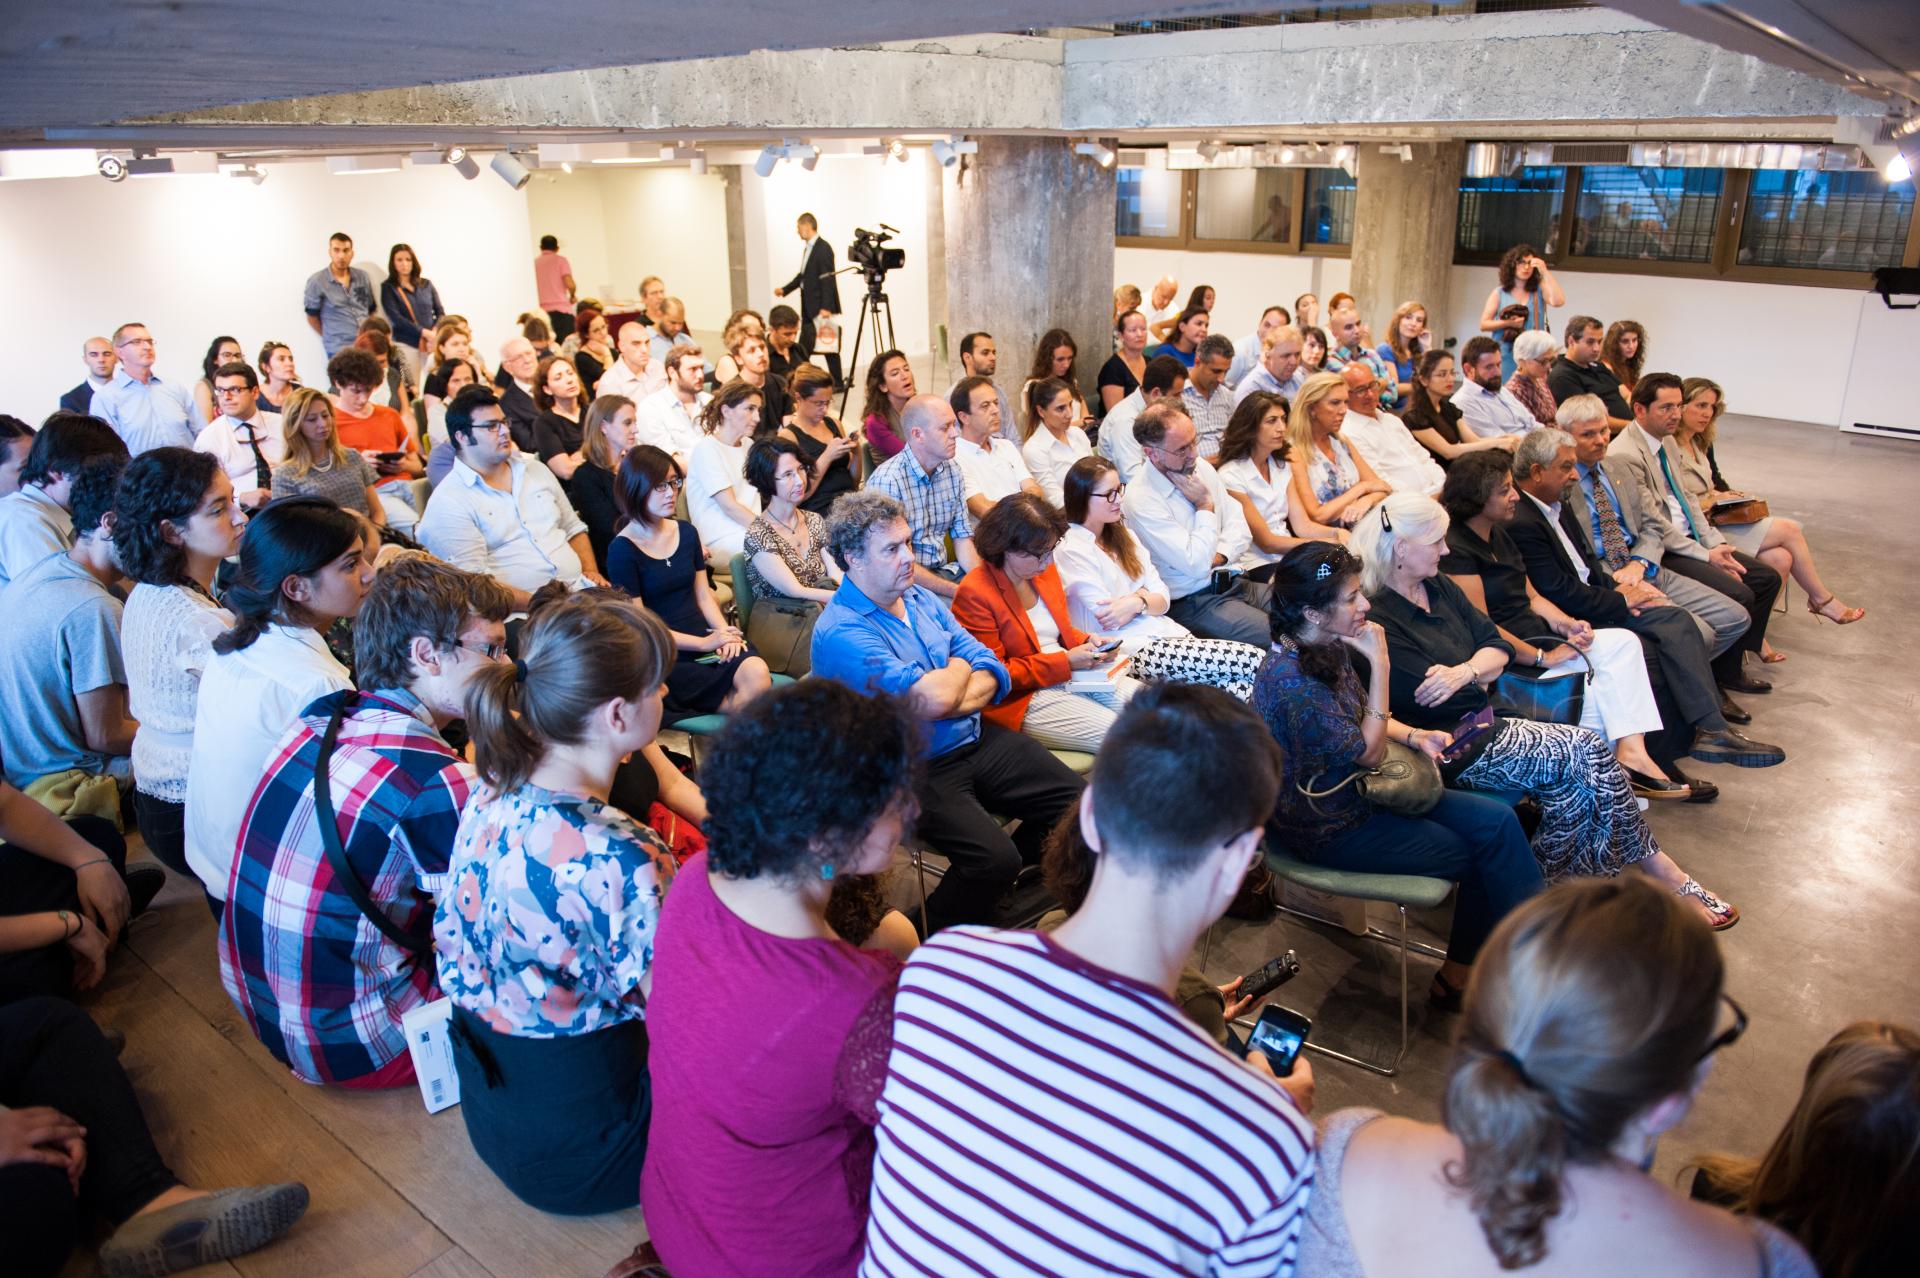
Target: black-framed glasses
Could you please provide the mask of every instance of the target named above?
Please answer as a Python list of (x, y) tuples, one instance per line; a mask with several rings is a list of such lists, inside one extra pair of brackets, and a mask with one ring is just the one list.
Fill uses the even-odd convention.
[(1703, 1061), (1715, 1053), (1731, 1045), (1739, 1039), (1747, 1029), (1749, 1022), (1747, 1015), (1738, 1003), (1729, 995), (1723, 993), (1719, 996), (1732, 1012), (1735, 1018), (1734, 1023), (1714, 1037), (1699, 1054), (1696, 1058), (1696, 1063)]
[(1108, 491), (1090, 494), (1090, 496), (1104, 500), (1110, 504), (1117, 505), (1122, 501), (1125, 490), (1125, 484), (1120, 484)]
[(505, 643), (490, 643), (482, 644), (466, 641), (458, 641), (455, 646), (480, 654), (490, 661), (498, 661), (507, 654), (507, 647)]

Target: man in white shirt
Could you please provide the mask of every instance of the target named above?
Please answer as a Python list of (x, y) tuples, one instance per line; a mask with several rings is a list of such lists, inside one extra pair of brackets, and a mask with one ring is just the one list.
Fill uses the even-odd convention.
[[(997, 371), (997, 346), (991, 334), (981, 331), (964, 334), (959, 348), (963, 377), (983, 377), (992, 383)], [(996, 384), (995, 394), (1002, 407), (999, 435), (1018, 446), (1022, 443), (1020, 417), (1024, 410), (1024, 405), (1017, 405), (999, 393)]]
[(236, 503), (251, 512), (271, 498), (271, 469), (285, 459), (285, 438), (279, 416), (267, 417), (258, 410), (258, 378), (251, 366), (239, 361), (216, 368), (213, 379), (214, 400), (221, 413), (195, 438), (194, 449), (218, 457), (233, 485)]
[(511, 449), (506, 419), (496, 396), (486, 387), (470, 386), (457, 393), (447, 410), (448, 437), (458, 457), (452, 472), (434, 495), (418, 527), (419, 540), (436, 556), (467, 571), (492, 576), (511, 592), (516, 611), (524, 611), (536, 590), (556, 579), (572, 589), (608, 584), (594, 558), (585, 527), (551, 472), (534, 458)]
[(1416, 440), (1400, 418), (1379, 408), (1380, 388), (1376, 373), (1364, 363), (1349, 363), (1341, 374), (1349, 390), (1348, 410), (1339, 437), (1358, 450), (1372, 468), (1397, 491), (1437, 496), (1445, 481), (1445, 474), (1425, 447)]
[(1459, 359), (1464, 377), (1462, 384), (1452, 397), (1453, 404), (1461, 410), (1464, 427), (1477, 438), (1493, 438), (1506, 435), (1524, 436), (1539, 424), (1529, 409), (1516, 397), (1504, 388), (1499, 345), (1490, 338), (1479, 336), (1468, 340)]
[(971, 523), (975, 526), (1000, 499), (1022, 490), (1040, 498), (1045, 496), (1040, 486), (1035, 482), (1019, 448), (1001, 435), (1001, 405), (998, 393), (989, 378), (977, 375), (964, 378), (951, 391), (949, 402), (961, 429), (955, 459), (959, 465), (965, 482), (966, 506)]
[(110, 382), (94, 393), (88, 412), (108, 422), (126, 442), (132, 456), (160, 446), (192, 447), (197, 411), (186, 388), (155, 375), (156, 347), (146, 325), (128, 322), (115, 329), (112, 341), (120, 363)]
[(1131, 482), (1145, 463), (1143, 451), (1135, 438), (1133, 428), (1137, 420), (1147, 408), (1168, 399), (1178, 404), (1187, 379), (1187, 370), (1175, 356), (1162, 355), (1149, 359), (1144, 368), (1139, 389), (1124, 398), (1106, 415), (1101, 424), (1097, 451), (1114, 465), (1125, 482)]
[(1257, 390), (1280, 395), (1291, 404), (1304, 380), (1300, 372), (1300, 366), (1303, 338), (1299, 328), (1285, 324), (1273, 332), (1257, 366), (1236, 385), (1234, 407)]
[(710, 396), (702, 389), (706, 371), (702, 351), (697, 345), (675, 346), (667, 355), (664, 367), (665, 385), (639, 403), (636, 418), (636, 430), (641, 443), (650, 444), (674, 456), (684, 472), (689, 465), (693, 449), (704, 433), (700, 420)]
[(1179, 285), (1177, 279), (1171, 275), (1161, 276), (1150, 291), (1145, 310), (1151, 336), (1155, 342), (1165, 342), (1182, 309), (1177, 300)]
[(99, 457), (128, 457), (128, 448), (119, 435), (90, 416), (56, 413), (36, 433), (20, 472), (20, 487), (0, 500), (0, 588), (49, 555), (68, 549), (74, 539), (74, 526), (70, 515), (72, 483), (89, 461)]
[(1257, 330), (1236, 345), (1234, 358), (1226, 378), (1228, 387), (1237, 391), (1241, 383), (1258, 365), (1274, 334), (1289, 323), (1288, 313), (1284, 307), (1272, 304), (1263, 311)]
[(665, 386), (665, 371), (654, 366), (651, 358), (650, 333), (641, 321), (631, 320), (622, 325), (616, 337), (619, 358), (602, 376), (596, 387), (595, 396), (617, 395), (631, 399), (636, 405)]
[(1202, 455), (1209, 460), (1216, 456), (1235, 404), (1232, 392), (1224, 379), (1232, 358), (1232, 343), (1221, 335), (1208, 335), (1196, 348), (1195, 362), (1181, 396), (1182, 402), (1195, 423)]
[(1269, 588), (1246, 579), (1234, 567), (1252, 541), (1241, 503), (1229, 495), (1214, 468), (1199, 456), (1198, 437), (1190, 417), (1177, 401), (1154, 404), (1141, 414), (1132, 429), (1147, 462), (1128, 484), (1124, 500), (1127, 525), (1144, 544), (1172, 594), (1168, 615), (1201, 636), (1245, 642), (1264, 649), (1271, 641), (1265, 609)]

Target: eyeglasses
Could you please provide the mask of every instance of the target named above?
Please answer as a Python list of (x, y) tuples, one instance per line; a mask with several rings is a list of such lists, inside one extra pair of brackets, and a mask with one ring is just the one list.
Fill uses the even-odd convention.
[(1735, 1018), (1734, 1023), (1714, 1037), (1699, 1054), (1696, 1058), (1696, 1063), (1703, 1061), (1715, 1053), (1733, 1044), (1743, 1035), (1749, 1024), (1747, 1014), (1733, 998), (1723, 992), (1720, 997), (1732, 1012)]
[(151, 337), (143, 337), (139, 338), (128, 338), (116, 344), (120, 347), (131, 346), (153, 346), (155, 343)]
[(1090, 494), (1091, 497), (1104, 500), (1110, 504), (1119, 505), (1125, 492), (1125, 485), (1121, 484), (1112, 489), (1105, 492), (1098, 492)]
[(238, 395), (254, 389), (244, 385), (237, 386), (214, 386), (214, 392), (215, 396)]
[(454, 646), (480, 654), (490, 661), (497, 661), (507, 654), (507, 648), (505, 643), (493, 643), (481, 644), (465, 641), (458, 641)]
[(673, 491), (678, 491), (682, 489), (685, 481), (682, 477), (675, 476), (664, 480), (658, 487), (667, 489)]

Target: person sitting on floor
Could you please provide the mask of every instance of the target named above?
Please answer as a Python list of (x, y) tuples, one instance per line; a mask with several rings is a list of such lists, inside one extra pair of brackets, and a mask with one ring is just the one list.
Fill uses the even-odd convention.
[[(1374, 804), (1359, 785), (1340, 785), (1354, 770), (1380, 766), (1390, 741), (1434, 757), (1440, 748), (1437, 738), (1393, 717), (1388, 705), (1389, 663), (1385, 631), (1367, 617), (1372, 607), (1361, 589), (1361, 563), (1337, 544), (1307, 542), (1281, 558), (1275, 572), (1270, 613), (1273, 643), (1254, 685), (1252, 702), (1280, 747), (1284, 770), (1279, 795), (1267, 823), (1270, 844), (1298, 859), (1348, 872), (1423, 875), (1450, 880), (1459, 885), (1445, 960), (1428, 993), (1434, 1005), (1458, 1011), (1468, 972), (1495, 923), (1544, 884), (1512, 806), (1495, 798), (1448, 789), (1422, 818), (1403, 815)], [(1354, 665), (1355, 653), (1367, 664), (1364, 685)], [(1304, 790), (1332, 791), (1315, 797)]]
[(19, 488), (0, 499), (0, 587), (55, 552), (69, 548), (75, 534), (70, 513), (72, 483), (86, 463), (97, 457), (117, 457), (124, 461), (130, 456), (126, 445), (110, 426), (96, 417), (55, 412), (34, 435), (19, 472)]
[(565, 596), (536, 610), (526, 622), (520, 658), (477, 670), (467, 692), (466, 715), (482, 786), (467, 802), (432, 929), (439, 984), (452, 1002), (451, 1041), (465, 1124), (476, 1154), (515, 1195), (538, 1209), (566, 1215), (593, 1214), (636, 1206), (651, 1107), (644, 1012), (659, 913), (673, 870), (672, 855), (654, 832), (609, 802), (620, 761), (654, 740), (673, 644), (664, 623), (641, 607), (598, 597)]
[(1724, 962), (1711, 934), (1684, 904), (1642, 880), (1626, 879), (1565, 883), (1520, 906), (1495, 930), (1474, 968), (1437, 1126), (1357, 1108), (1336, 1112), (1322, 1125), (1318, 1175), (1296, 1261), (1299, 1273), (1376, 1278), (1495, 1278), (1516, 1272), (1682, 1278), (1711, 1273), (1816, 1278), (1801, 1246), (1773, 1225), (1684, 1200), (1648, 1174), (1659, 1138), (1685, 1119), (1718, 1051), (1738, 1040), (1747, 1018), (1723, 991)]
[(41, 996), (0, 1008), (0, 1238), (7, 1240), (7, 1272), (17, 1278), (49, 1278), (69, 1270), (68, 1259), (86, 1234), (88, 1216), (103, 1219), (113, 1228), (98, 1251), (98, 1272), (109, 1278), (154, 1278), (240, 1256), (268, 1245), (294, 1225), (309, 1204), (308, 1188), (299, 1181), (206, 1191), (184, 1184), (166, 1165), (114, 1046), (84, 1011), (59, 999)]
[(212, 642), (234, 624), (234, 615), (214, 600), (213, 589), (219, 567), (238, 551), (248, 522), (228, 473), (217, 457), (198, 451), (167, 447), (150, 450), (129, 464), (119, 484), (113, 537), (118, 566), (135, 584), (125, 603), (121, 631), (130, 712), (139, 725), (132, 746), (135, 814), (149, 851), (175, 874), (191, 875), (185, 854), (184, 809), (200, 680), (212, 656)]
[[(1282, 760), (1257, 714), (1217, 689), (1165, 683), (1139, 693), (1109, 732), (1076, 815), (1096, 865), (1085, 901), (1052, 935), (965, 927), (934, 938), (914, 952), (901, 975), (879, 1122), (864, 1273), (945, 1273), (957, 1255), (998, 1276), (1124, 1271), (1193, 1276), (1236, 1273), (1288, 1275), (1314, 1173), (1311, 1067), (1297, 1060), (1289, 1077), (1276, 1080), (1262, 1052), (1237, 1061), (1172, 1001), (1178, 978), (1200, 936), (1218, 919), (1261, 852), (1262, 826), (1277, 796)], [(1209, 803), (1180, 803), (1197, 775), (1209, 779)]]
[(1701, 1159), (1691, 1194), (1787, 1231), (1803, 1246), (1827, 1278), (1868, 1278), (1901, 1272), (1920, 1249), (1920, 1061), (1920, 1032), (1902, 1025), (1867, 1019), (1845, 1027), (1812, 1056), (1794, 1112), (1760, 1159), (1713, 1156)]
[[(713, 811), (708, 852), (687, 862), (661, 912), (647, 1018), (655, 1108), (641, 1187), (642, 1204), (659, 1258), (675, 1272), (766, 1275), (854, 1273), (864, 1237), (876, 1107), (882, 1083), (900, 958), (879, 948), (857, 948), (835, 930), (829, 902), (838, 883), (884, 871), (913, 822), (919, 743), (910, 710), (891, 698), (863, 696), (831, 680), (809, 680), (772, 693), (730, 721), (701, 767)], [(767, 777), (811, 777), (806, 786), (769, 787)], [(911, 937), (912, 927), (895, 913), (889, 924)]]
[[(928, 764), (917, 790), (921, 811), (919, 833), (951, 865), (926, 903), (929, 931), (954, 923), (986, 922), (1024, 865), (1037, 864), (1045, 832), (1081, 791), (1081, 779), (1034, 740), (982, 719), (982, 710), (1007, 694), (1012, 682), (1004, 664), (960, 625), (935, 593), (917, 584), (912, 535), (903, 507), (884, 493), (867, 490), (837, 500), (828, 524), (828, 550), (846, 575), (814, 627), (811, 656), (813, 675), (840, 681), (861, 692), (883, 692), (904, 698), (926, 725)], [(1021, 822), (1013, 837), (991, 813)]]
[(212, 641), (213, 655), (200, 679), (185, 803), (186, 859), (217, 918), (232, 875), (252, 786), (241, 779), (261, 776), (285, 727), (316, 698), (353, 687), (349, 670), (327, 648), (324, 636), (336, 620), (357, 614), (374, 575), (363, 520), (320, 497), (276, 499), (253, 517), (242, 540), (238, 573), (222, 600), (236, 618), (234, 627)]
[[(1019, 492), (996, 503), (974, 534), (982, 562), (963, 579), (953, 603), (954, 618), (1008, 667), (1012, 690), (982, 712), (985, 720), (1032, 737), (1049, 748), (1094, 752), (1126, 702), (1142, 686), (1115, 666), (1117, 638), (1080, 631), (1071, 621), (1060, 573), (1051, 560), (1068, 527), (1065, 517), (1044, 499)], [(1075, 677), (1080, 671), (1106, 676), (1089, 684)]]
[[(247, 809), (219, 936), (221, 975), (229, 997), (270, 1052), (304, 1082), (366, 1088), (402, 1086), (415, 1079), (401, 1018), (436, 995), (430, 959), (432, 900), (443, 892), (456, 830), (475, 780), (473, 770), (440, 736), (447, 723), (464, 716), (464, 691), (476, 672), (505, 657), (505, 628), (512, 598), (496, 582), (418, 554), (405, 554), (378, 574), (355, 621), (359, 691), (330, 692), (303, 709), (275, 746)], [(325, 751), (330, 811), (319, 811), (315, 789)], [(329, 821), (340, 826), (341, 864), (321, 832)]]
[(0, 590), (0, 755), (8, 781), (61, 813), (92, 812), (119, 821), (121, 794), (132, 785), (131, 754), (137, 723), (128, 713), (127, 677), (122, 648), (123, 605), (112, 589), (122, 575), (113, 547), (114, 502), (125, 459), (109, 455), (86, 463), (71, 484), (70, 501), (75, 537), (71, 547), (42, 559)]
[(682, 481), (675, 459), (649, 444), (632, 448), (620, 463), (616, 492), (626, 523), (609, 548), (608, 569), (612, 584), (649, 608), (668, 626), (678, 655), (665, 677), (667, 721), (735, 710), (767, 690), (772, 678), (766, 663), (747, 643), (740, 629), (727, 621), (709, 583), (702, 539), (692, 523), (672, 517), (675, 500)]

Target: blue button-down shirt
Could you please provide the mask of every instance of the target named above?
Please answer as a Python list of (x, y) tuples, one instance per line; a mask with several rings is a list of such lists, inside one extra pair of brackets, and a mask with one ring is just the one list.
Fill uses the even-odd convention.
[(334, 277), (330, 268), (324, 268), (309, 277), (304, 289), (303, 308), (307, 315), (320, 317), (322, 346), (329, 358), (343, 348), (351, 346), (357, 337), (360, 323), (372, 313), (376, 303), (370, 278), (364, 270), (349, 267), (349, 281), (344, 286)]
[(945, 460), (929, 475), (909, 447), (903, 449), (876, 468), (867, 481), (867, 488), (884, 493), (900, 502), (906, 510), (915, 558), (922, 566), (937, 570), (949, 562), (946, 541), (950, 537), (956, 544), (973, 536), (966, 509), (964, 475), (955, 459)]
[[(996, 702), (1006, 696), (1012, 687), (1009, 671), (991, 651), (960, 626), (938, 596), (921, 586), (910, 586), (903, 597), (908, 619), (904, 621), (870, 599), (849, 579), (844, 579), (818, 618), (812, 636), (811, 659), (813, 675), (837, 680), (861, 692), (905, 696), (922, 676), (945, 667), (954, 656), (966, 660), (973, 669), (990, 672), (997, 681)], [(959, 718), (933, 721), (926, 730), (929, 755), (936, 757), (976, 742), (981, 732), (978, 713)]]
[(187, 389), (153, 374), (144, 384), (133, 378), (124, 367), (119, 367), (110, 382), (93, 393), (90, 413), (108, 422), (124, 440), (133, 456), (165, 445), (192, 449), (196, 436), (197, 413)]

